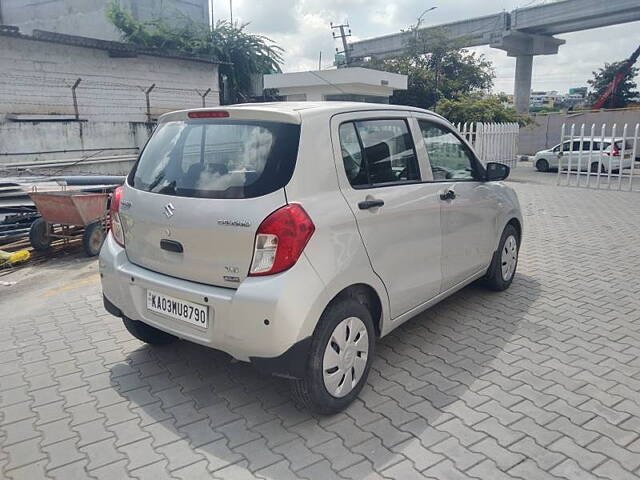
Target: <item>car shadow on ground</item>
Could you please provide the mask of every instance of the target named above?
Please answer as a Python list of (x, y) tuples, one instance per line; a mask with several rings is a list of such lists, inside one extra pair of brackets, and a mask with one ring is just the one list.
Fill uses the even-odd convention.
[[(427, 468), (427, 457), (419, 450), (441, 442), (449, 449), (464, 448), (463, 444), (473, 443), (473, 430), (466, 428), (470, 415), (483, 415), (476, 405), (491, 409), (502, 392), (500, 388), (517, 369), (514, 365), (520, 357), (511, 353), (527, 346), (516, 342), (521, 337), (546, 335), (545, 328), (531, 320), (530, 307), (539, 296), (540, 286), (533, 277), (518, 274), (508, 292), (490, 292), (475, 283), (409, 321), (378, 342), (369, 380), (358, 399), (342, 413), (330, 416), (317, 416), (296, 407), (290, 399), (286, 380), (263, 375), (249, 365), (231, 360), (226, 354), (184, 341), (165, 347), (142, 346), (128, 355), (126, 364), (112, 365), (111, 384), (141, 419), (140, 427), (152, 434), (156, 452), (167, 445), (168, 468), (173, 470), (203, 458), (202, 468), (217, 470), (231, 464), (255, 472), (286, 458), (287, 475), (303, 476), (313, 470), (321, 474), (324, 469), (341, 470), (343, 462), (355, 465), (348, 478), (365, 478), (372, 470), (381, 471), (408, 456), (418, 468)], [(285, 473), (280, 469), (272, 474), (267, 469), (260, 472), (261, 477), (276, 479)], [(186, 458), (172, 460), (176, 454)]]

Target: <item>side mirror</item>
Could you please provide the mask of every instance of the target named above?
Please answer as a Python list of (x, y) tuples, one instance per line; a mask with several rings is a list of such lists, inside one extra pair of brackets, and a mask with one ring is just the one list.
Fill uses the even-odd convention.
[(510, 171), (510, 167), (506, 165), (499, 163), (493, 162), (489, 162), (486, 166), (486, 181), (498, 181), (506, 179), (509, 175)]
[(563, 156), (563, 152), (561, 151), (557, 153), (558, 157), (562, 157)]

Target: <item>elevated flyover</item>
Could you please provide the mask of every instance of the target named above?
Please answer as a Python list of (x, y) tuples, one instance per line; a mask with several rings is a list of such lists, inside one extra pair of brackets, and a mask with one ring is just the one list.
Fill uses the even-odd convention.
[[(516, 66), (514, 92), (516, 109), (520, 112), (528, 112), (533, 62), (534, 55), (557, 54), (559, 46), (566, 42), (553, 36), (555, 35), (637, 21), (640, 21), (640, 0), (563, 0), (557, 2), (479, 17), (420, 29), (421, 35), (426, 35), (444, 32), (449, 38), (458, 40), (462, 47), (469, 47), (486, 45), (506, 51), (508, 55), (516, 58)], [(368, 57), (382, 58), (401, 54), (413, 32), (402, 32), (350, 43), (350, 58), (361, 59)]]

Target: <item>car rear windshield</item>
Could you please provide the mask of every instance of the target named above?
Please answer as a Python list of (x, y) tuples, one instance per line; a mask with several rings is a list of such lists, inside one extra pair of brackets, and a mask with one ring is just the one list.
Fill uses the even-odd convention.
[(285, 186), (291, 178), (298, 153), (300, 126), (282, 123), (254, 121), (237, 121), (226, 119), (204, 120), (172, 121), (161, 124), (150, 139), (129, 177), (129, 184), (137, 189), (168, 195), (207, 198), (250, 198), (265, 195)]

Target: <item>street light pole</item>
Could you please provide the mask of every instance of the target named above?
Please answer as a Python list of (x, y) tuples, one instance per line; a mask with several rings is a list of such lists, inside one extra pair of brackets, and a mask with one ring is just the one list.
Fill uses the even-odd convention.
[(229, 0), (230, 17), (230, 21), (233, 26), (233, 0)]
[(417, 19), (418, 21), (416, 26), (416, 30), (419, 28), (425, 15), (429, 12), (436, 9), (438, 7), (436, 6), (432, 6), (424, 11)]

